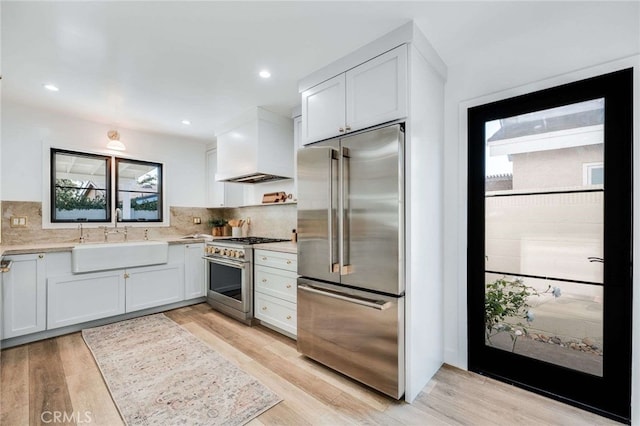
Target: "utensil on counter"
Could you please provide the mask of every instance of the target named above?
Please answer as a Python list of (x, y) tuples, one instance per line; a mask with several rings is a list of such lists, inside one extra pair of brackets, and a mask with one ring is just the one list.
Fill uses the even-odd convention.
[(288, 197), (286, 193), (282, 191), (278, 192), (266, 193), (263, 196), (262, 203), (272, 203), (285, 202)]
[(230, 219), (228, 222), (228, 223), (232, 228), (235, 227), (240, 227), (243, 225), (244, 221), (243, 219)]
[(241, 237), (242, 235), (242, 225), (246, 222), (242, 219), (230, 219), (228, 222), (229, 224), (232, 228), (232, 236), (235, 237)]

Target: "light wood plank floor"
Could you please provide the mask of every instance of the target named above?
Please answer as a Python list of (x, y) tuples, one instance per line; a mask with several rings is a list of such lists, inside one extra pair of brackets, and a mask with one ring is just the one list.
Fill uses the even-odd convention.
[[(617, 424), (612, 421), (488, 378), (444, 365), (411, 405), (393, 400), (373, 391), (298, 354), (294, 341), (263, 327), (247, 327), (214, 311), (206, 303), (171, 311), (166, 314), (234, 363), (280, 395), (285, 400), (252, 421), (249, 425), (353, 425), (357, 424), (390, 425), (589, 425)], [(75, 333), (2, 351), (1, 366), (0, 425), (54, 424), (49, 417), (41, 418), (41, 413), (57, 411), (76, 414), (76, 419), (88, 412), (91, 417), (80, 417), (81, 423), (96, 425), (123, 425), (95, 363), (80, 334)]]

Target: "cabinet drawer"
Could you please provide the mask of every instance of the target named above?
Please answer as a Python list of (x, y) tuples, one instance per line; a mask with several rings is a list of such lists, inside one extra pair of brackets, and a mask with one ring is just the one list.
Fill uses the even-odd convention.
[(296, 304), (287, 301), (272, 297), (268, 295), (257, 292), (255, 294), (255, 312), (254, 316), (264, 322), (270, 324), (290, 333), (293, 335), (297, 335), (297, 315)]
[(297, 255), (295, 254), (265, 250), (257, 249), (255, 252), (254, 264), (259, 265), (282, 269), (295, 272), (297, 271)]
[(295, 303), (296, 301), (296, 287), (297, 273), (289, 271), (256, 265), (254, 269), (255, 273), (255, 290), (263, 293)]

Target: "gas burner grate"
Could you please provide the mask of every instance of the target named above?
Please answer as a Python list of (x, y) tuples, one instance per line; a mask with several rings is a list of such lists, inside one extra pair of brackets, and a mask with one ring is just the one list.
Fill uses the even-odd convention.
[(247, 244), (249, 245), (266, 243), (279, 242), (290, 241), (285, 239), (270, 238), (262, 237), (239, 237), (235, 238), (231, 238), (225, 239), (218, 241), (221, 243), (225, 243), (229, 242), (236, 243)]

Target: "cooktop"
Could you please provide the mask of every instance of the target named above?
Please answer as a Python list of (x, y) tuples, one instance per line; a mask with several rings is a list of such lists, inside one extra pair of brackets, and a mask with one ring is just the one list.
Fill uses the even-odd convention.
[(263, 237), (235, 237), (231, 238), (227, 238), (214, 241), (214, 245), (216, 243), (224, 244), (229, 243), (233, 243), (246, 245), (250, 245), (266, 243), (280, 242), (291, 241), (286, 239), (269, 238)]

